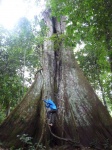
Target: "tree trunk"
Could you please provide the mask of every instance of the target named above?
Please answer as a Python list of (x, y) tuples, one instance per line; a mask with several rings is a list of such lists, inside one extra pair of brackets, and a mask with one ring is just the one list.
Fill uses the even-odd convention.
[(10, 103), (8, 103), (6, 107), (6, 118), (10, 113)]
[[(112, 120), (106, 108), (102, 104), (94, 92), (92, 88), (84, 76), (77, 63), (75, 60), (73, 52), (70, 48), (65, 46), (64, 41), (63, 34), (65, 34), (65, 17), (61, 17), (60, 23), (54, 17), (50, 17), (49, 11), (44, 12), (44, 16), (46, 24), (49, 29), (47, 36), (49, 38), (44, 42), (43, 63), (43, 69), (37, 73), (37, 77), (35, 81), (21, 103), (17, 107), (11, 114), (3, 123), (0, 127), (0, 139), (6, 147), (16, 146), (15, 147), (20, 146), (20, 142), (16, 135), (21, 135), (25, 133), (33, 137), (34, 141), (45, 144), (50, 141), (50, 145), (61, 144), (60, 139), (66, 142), (71, 143), (75, 145), (79, 143), (81, 145), (87, 146), (91, 146), (103, 148), (107, 138), (112, 145)], [(59, 107), (57, 115), (56, 121), (53, 127), (49, 128), (46, 122), (46, 117), (44, 108), (41, 99), (46, 95), (54, 100), (58, 107)], [(52, 34), (55, 38), (55, 40), (50, 40)]]

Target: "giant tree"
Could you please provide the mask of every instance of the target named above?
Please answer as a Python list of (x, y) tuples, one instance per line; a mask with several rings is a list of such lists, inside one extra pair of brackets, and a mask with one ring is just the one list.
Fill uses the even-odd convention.
[[(69, 0), (71, 1), (65, 0), (58, 1), (54, 0), (48, 0), (49, 4), (53, 11), (53, 15), (57, 16), (58, 17), (61, 15), (67, 16), (67, 18), (66, 22), (68, 23), (66, 32), (68, 37), (67, 40), (68, 44), (72, 46), (73, 48), (78, 42), (79, 44), (83, 41), (85, 43), (85, 47), (84, 51), (80, 51), (80, 55), (78, 55), (79, 57), (77, 58), (80, 63), (81, 68), (85, 71), (84, 72), (93, 86), (94, 87), (95, 87), (94, 80), (90, 80), (94, 78), (97, 83), (99, 82), (99, 87), (97, 86), (99, 88), (93, 88), (96, 90), (100, 90), (100, 88), (102, 93), (102, 98), (104, 102), (105, 105), (107, 101), (108, 102), (111, 103), (112, 96), (111, 93), (111, 78), (110, 81), (111, 75), (112, 66), (111, 64), (112, 60), (111, 59), (112, 53), (111, 49), (112, 41), (111, 35), (112, 31), (111, 25), (112, 15), (111, 17), (112, 11), (112, 2), (109, 0), (108, 1), (102, 0), (101, 1), (87, 0), (82, 1), (80, 0)], [(96, 71), (98, 75), (96, 75), (90, 71), (95, 70), (97, 70)], [(106, 79), (105, 76), (109, 76)], [(105, 83), (107, 83), (108, 82), (107, 86)]]
[[(60, 139), (68, 143), (72, 146), (82, 146), (80, 145), (89, 146), (93, 146), (99, 148), (104, 148), (109, 139), (109, 143), (106, 145), (109, 149), (112, 142), (112, 120), (107, 110), (103, 105), (84, 76), (75, 59), (74, 54), (70, 46), (65, 45), (66, 35), (65, 28), (66, 24), (65, 23), (66, 17), (61, 17), (59, 22), (55, 17), (50, 17), (50, 11), (45, 11), (43, 14), (46, 25), (48, 28), (48, 32), (44, 44), (43, 52), (42, 67), (37, 73), (35, 81), (32, 85), (28, 92), (23, 99), (23, 100), (3, 123), (0, 127), (0, 141), (7, 147), (13, 146), (18, 147), (20, 146), (20, 142), (16, 135), (27, 134), (32, 137), (34, 142), (38, 142), (37, 149), (40, 142), (46, 145), (52, 145), (63, 144)], [(56, 122), (52, 128), (49, 128), (46, 122), (46, 115), (42, 100), (46, 95), (51, 96), (59, 108), (56, 120)]]

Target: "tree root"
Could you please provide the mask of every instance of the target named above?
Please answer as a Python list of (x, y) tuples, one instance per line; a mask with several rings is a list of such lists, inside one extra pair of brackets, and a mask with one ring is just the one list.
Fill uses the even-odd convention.
[(66, 142), (68, 142), (68, 143), (73, 145), (73, 147), (78, 148), (82, 148), (82, 145), (80, 143), (75, 141), (71, 139), (65, 138), (60, 137), (54, 134), (51, 130), (50, 126), (48, 125), (49, 130), (52, 135), (56, 138), (60, 140), (62, 140)]

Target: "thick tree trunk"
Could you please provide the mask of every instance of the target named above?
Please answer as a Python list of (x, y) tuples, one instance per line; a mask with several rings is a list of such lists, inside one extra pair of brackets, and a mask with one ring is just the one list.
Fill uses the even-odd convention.
[(56, 128), (57, 132), (55, 133), (59, 133), (58, 132), (59, 127), (61, 132), (62, 130), (62, 135), (69, 138), (77, 140), (77, 139), (81, 141), (79, 142), (84, 145), (88, 145), (94, 141), (103, 142), (108, 138), (112, 141), (112, 120), (108, 113), (108, 112), (105, 107), (101, 103), (83, 74), (74, 58), (73, 51), (69, 48), (65, 47), (62, 42), (62, 40), (60, 43), (60, 34), (64, 34), (65, 26), (65, 18), (63, 17), (61, 18), (61, 22), (57, 22), (56, 18), (50, 18), (48, 13), (46, 11), (45, 16), (46, 23), (50, 30), (49, 31), (48, 37), (53, 36), (51, 35), (56, 34), (57, 37), (54, 43), (50, 41), (46, 41), (44, 50), (45, 54), (44, 53), (45, 59), (44, 58), (45, 63), (43, 71), (44, 69), (44, 74), (46, 74), (45, 79), (46, 91), (47, 89), (48, 95), (52, 96), (56, 103), (60, 108), (58, 113), (59, 119), (57, 125), (56, 123)]
[[(37, 75), (37, 79), (36, 80), (20, 104), (4, 122), (0, 127), (0, 139), (7, 147), (14, 146), (19, 146), (19, 140), (15, 137), (24, 133), (28, 134), (33, 137), (34, 140), (46, 144), (47, 141), (50, 141), (50, 144), (63, 144), (58, 140), (60, 139), (76, 144), (77, 142), (81, 145), (90, 146), (90, 144), (101, 147), (101, 149), (108, 138), (112, 145), (112, 120), (106, 108), (101, 103), (83, 74), (74, 58), (73, 51), (69, 48), (65, 47), (63, 40), (61, 35), (65, 33), (65, 17), (61, 17), (61, 21), (59, 23), (54, 17), (50, 17), (48, 10), (44, 14), (45, 22), (49, 29), (48, 33), (48, 40), (44, 41), (43, 68)], [(46, 95), (52, 98), (59, 107), (56, 121), (54, 125), (50, 130), (47, 125), (45, 119), (45, 113), (42, 101), (40, 100)], [(53, 35), (55, 35), (55, 42), (49, 39)], [(55, 137), (55, 143), (54, 139)]]

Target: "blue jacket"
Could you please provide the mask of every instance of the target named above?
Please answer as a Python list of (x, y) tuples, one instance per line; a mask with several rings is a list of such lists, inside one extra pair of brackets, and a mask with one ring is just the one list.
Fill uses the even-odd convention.
[(50, 108), (52, 111), (52, 109), (57, 110), (57, 108), (54, 102), (50, 99), (45, 99), (47, 100), (44, 100), (46, 108)]

